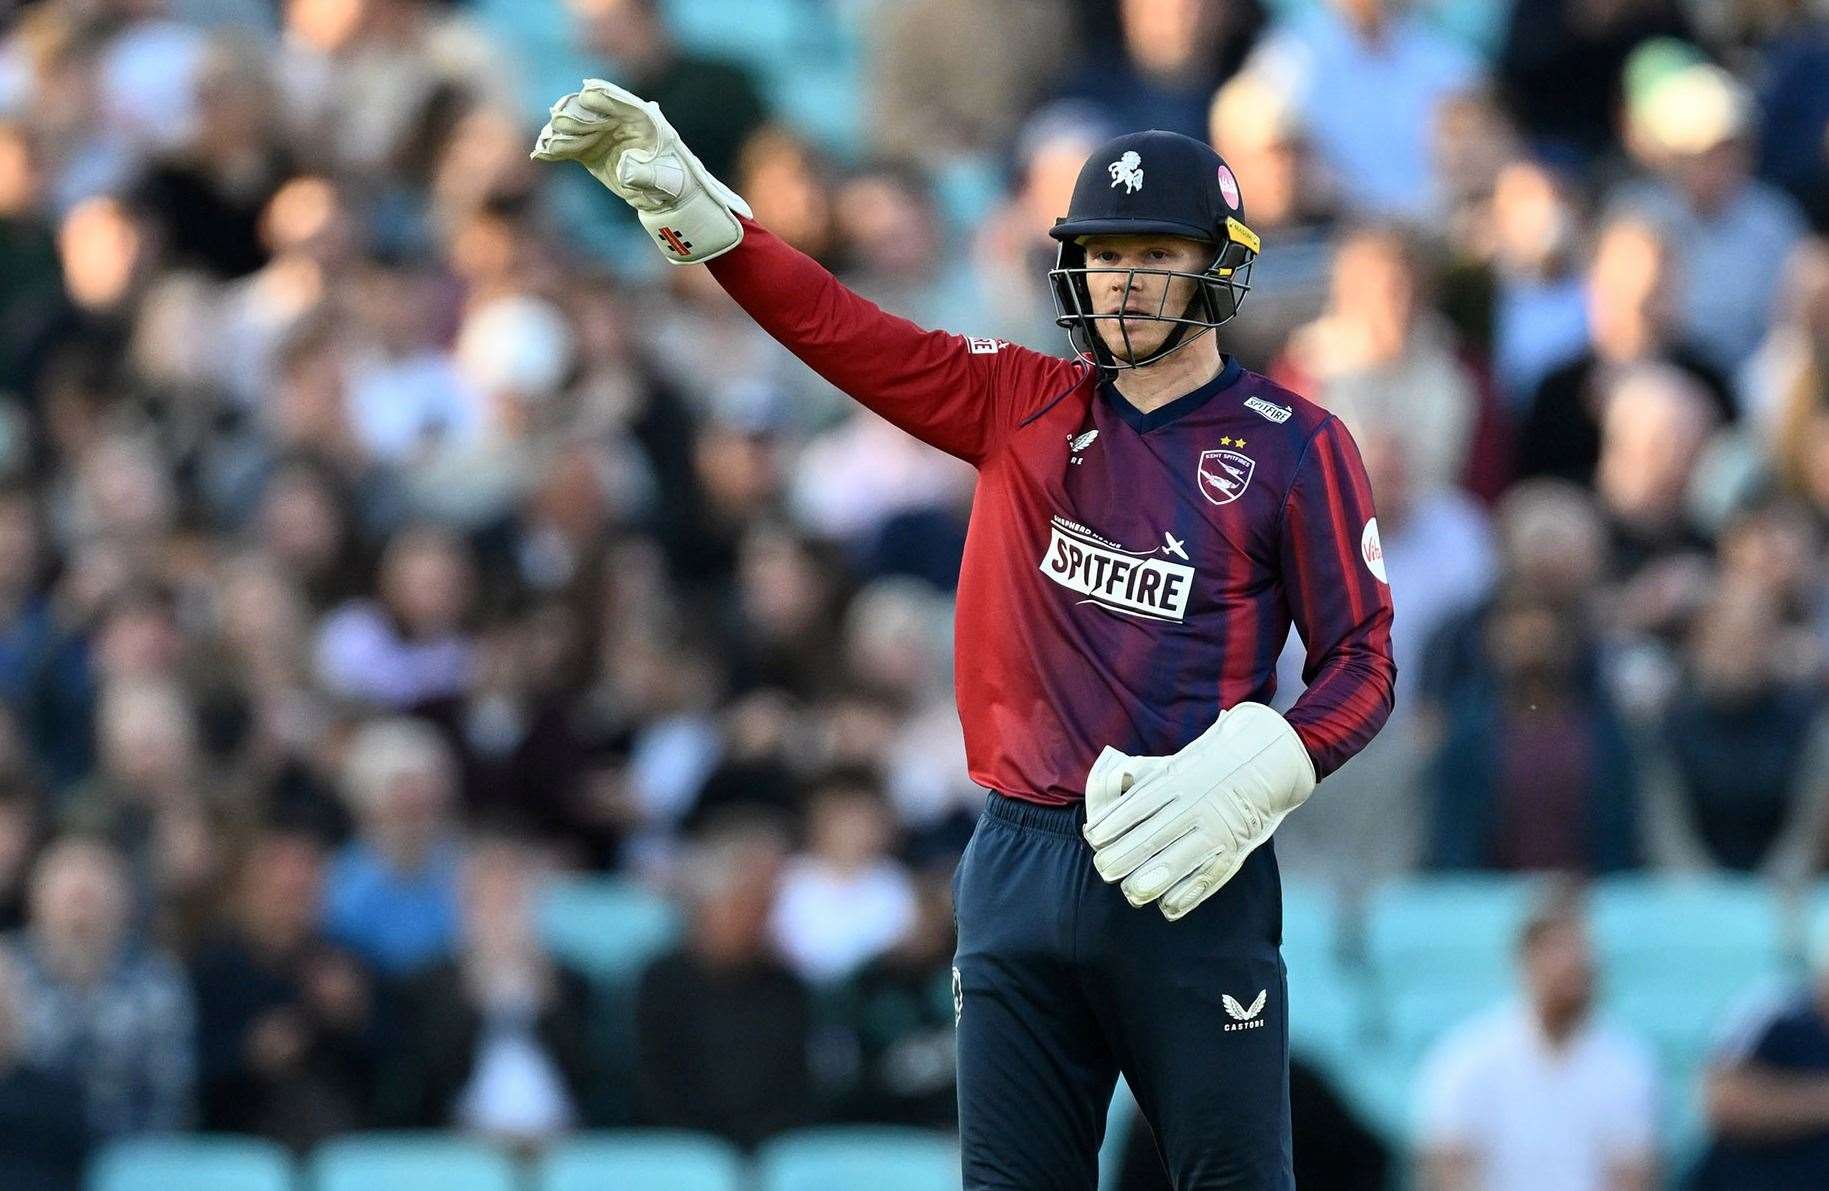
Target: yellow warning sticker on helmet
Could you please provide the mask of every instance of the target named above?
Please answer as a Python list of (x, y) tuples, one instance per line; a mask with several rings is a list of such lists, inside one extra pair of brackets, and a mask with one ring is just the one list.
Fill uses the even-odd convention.
[(1229, 216), (1226, 219), (1226, 226), (1229, 238), (1233, 242), (1248, 248), (1254, 253), (1260, 252), (1261, 242), (1259, 236), (1236, 218)]

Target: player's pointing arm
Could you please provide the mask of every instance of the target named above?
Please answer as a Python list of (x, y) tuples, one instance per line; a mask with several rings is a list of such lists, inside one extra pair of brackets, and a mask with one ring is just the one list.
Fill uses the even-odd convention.
[(761, 326), (834, 385), (917, 438), (976, 464), (988, 458), (1027, 408), (1076, 383), (1081, 371), (1064, 361), (1001, 343), (922, 329), (850, 292), (818, 264), (756, 225), (746, 202), (707, 171), (654, 105), (607, 81), (586, 80), (582, 90), (557, 102), (531, 156), (544, 161), (575, 160), (637, 210), (641, 223), (671, 264), (708, 263), (716, 279)]

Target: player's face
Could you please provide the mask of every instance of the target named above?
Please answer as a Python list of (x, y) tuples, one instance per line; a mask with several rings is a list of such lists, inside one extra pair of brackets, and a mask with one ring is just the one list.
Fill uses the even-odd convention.
[(1160, 317), (1180, 317), (1194, 295), (1195, 282), (1186, 277), (1167, 277), (1165, 272), (1202, 273), (1212, 262), (1213, 248), (1192, 239), (1161, 235), (1089, 236), (1085, 242), (1088, 292), (1094, 314), (1121, 317), (1097, 319), (1094, 324), (1107, 348), (1119, 359), (1130, 360), (1147, 356), (1159, 349), (1175, 327)]

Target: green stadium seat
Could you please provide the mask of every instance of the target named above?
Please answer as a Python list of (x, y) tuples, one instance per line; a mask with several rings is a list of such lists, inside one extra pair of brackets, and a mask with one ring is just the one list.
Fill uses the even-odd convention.
[(770, 96), (790, 125), (815, 140), (820, 146), (842, 157), (854, 157), (863, 145), (864, 135), (860, 116), (866, 106), (855, 71), (840, 63), (823, 62), (812, 64), (800, 60), (777, 62), (769, 73)]
[(1373, 890), (1367, 905), (1366, 948), (1373, 974), (1382, 980), (1427, 980), (1437, 976), (1452, 977), (1472, 966), (1485, 970), (1510, 967), (1518, 934), (1540, 883), (1535, 878), (1497, 875), (1455, 875), (1392, 883)]
[(1741, 971), (1746, 979), (1755, 979), (1782, 963), (1784, 927), (1782, 908), (1769, 884), (1746, 876), (1620, 876), (1598, 882), (1592, 891), (1590, 909), (1594, 944), (1605, 966), (1629, 964), (1641, 970), (1657, 970), (1680, 980), (1724, 967)]
[(810, 7), (793, 0), (666, 0), (662, 7), (669, 26), (681, 42), (693, 48), (743, 59), (760, 66), (789, 55), (802, 37), (802, 26), (816, 15)]
[(956, 1191), (961, 1181), (956, 1139), (948, 1135), (920, 1129), (858, 1126), (809, 1129), (787, 1134), (765, 1143), (756, 1154), (757, 1191), (836, 1191), (841, 1188), (862, 1191)]
[(1107, 1112), (1106, 1131), (1098, 1154), (1099, 1184), (1101, 1191), (1117, 1191), (1122, 1180), (1123, 1163), (1132, 1130), (1139, 1127), (1141, 1113), (1134, 1096), (1124, 1077), (1120, 1074)]
[(431, 1131), (354, 1134), (327, 1141), (316, 1148), (309, 1159), (307, 1191), (520, 1191), (516, 1166), (504, 1152), (488, 1144), (452, 1134)]
[(1312, 950), (1285, 950), (1285, 962), (1288, 972), (1289, 1022), (1292, 1049), (1326, 1066), (1348, 1061), (1364, 1042), (1366, 983), (1362, 973), (1339, 964), (1323, 952)]
[(1397, 982), (1382, 982), (1371, 989), (1368, 1028), (1376, 1042), (1399, 1064), (1414, 1067), (1447, 1034), (1469, 1020), (1523, 994), (1512, 968), (1470, 967), (1456, 975), (1438, 974), (1429, 978)]
[(1285, 880), (1283, 887), (1283, 944), (1285, 951), (1303, 954), (1318, 952), (1335, 958), (1341, 954), (1339, 900), (1329, 888), (1315, 883)]
[(283, 1148), (264, 1140), (236, 1136), (194, 1135), (149, 1137), (118, 1141), (105, 1146), (90, 1163), (86, 1185), (89, 1191), (293, 1191), (296, 1177), (292, 1160)]
[(597, 980), (624, 984), (632, 982), (650, 960), (674, 947), (683, 928), (678, 908), (665, 898), (635, 883), (615, 878), (585, 878), (559, 882), (544, 890), (538, 912), (542, 936), (555, 955)]
[(731, 1144), (709, 1135), (673, 1130), (627, 1130), (579, 1134), (553, 1147), (540, 1162), (533, 1185), (534, 1191), (740, 1191), (744, 1184), (743, 1158)]

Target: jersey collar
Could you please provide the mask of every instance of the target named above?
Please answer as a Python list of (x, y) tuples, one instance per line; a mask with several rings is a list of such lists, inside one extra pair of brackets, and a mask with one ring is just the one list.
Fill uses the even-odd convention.
[(1221, 371), (1213, 378), (1194, 390), (1146, 413), (1137, 409), (1118, 392), (1108, 379), (1100, 379), (1099, 392), (1113, 412), (1139, 433), (1145, 433), (1171, 423), (1203, 406), (1215, 396), (1238, 381), (1244, 370), (1235, 357), (1225, 354)]

